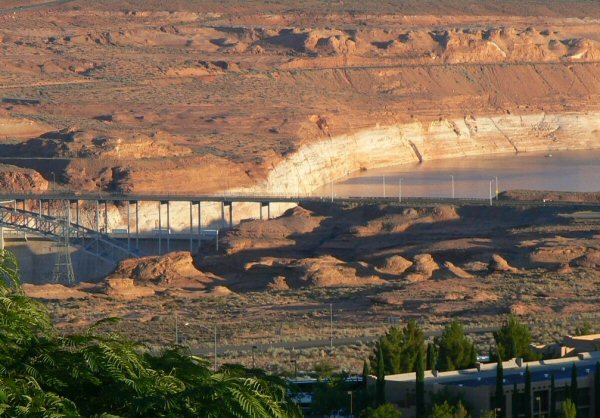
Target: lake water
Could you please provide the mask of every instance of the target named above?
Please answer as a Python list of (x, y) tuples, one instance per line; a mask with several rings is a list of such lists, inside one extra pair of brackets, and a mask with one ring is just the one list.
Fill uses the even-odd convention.
[[(468, 157), (453, 159), (432, 161), (364, 171), (355, 173), (334, 183), (333, 188), (334, 195), (340, 197), (361, 197), (398, 196), (401, 191), (403, 197), (452, 197), (452, 176), (454, 180), (454, 197), (459, 198), (485, 198), (489, 197), (490, 181), (492, 182), (492, 194), (496, 193), (496, 177), (499, 191), (517, 189), (549, 190), (556, 191), (600, 191), (600, 150), (593, 151), (567, 151), (547, 153), (525, 153), (485, 157)], [(327, 185), (317, 191), (314, 195), (331, 196), (331, 185)]]

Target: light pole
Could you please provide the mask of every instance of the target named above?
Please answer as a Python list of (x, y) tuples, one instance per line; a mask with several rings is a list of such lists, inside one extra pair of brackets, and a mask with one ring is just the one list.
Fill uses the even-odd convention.
[(495, 181), (496, 191), (495, 196), (496, 200), (498, 200), (499, 190), (498, 182), (498, 178), (499, 177), (495, 176)]
[(175, 345), (177, 345), (179, 344), (178, 327), (178, 314), (179, 313), (175, 312)]
[(382, 176), (383, 186), (383, 198), (386, 198), (386, 187), (385, 176), (386, 175)]
[(217, 326), (215, 323), (214, 328), (214, 372), (218, 371), (217, 370)]
[(353, 414), (353, 392), (351, 391), (346, 392), (349, 394), (350, 398), (350, 415), (352, 418)]
[(334, 193), (333, 178), (330, 183), (331, 195), (331, 201), (333, 204), (334, 198)]
[(330, 348), (333, 348), (333, 320), (332, 307), (332, 303), (329, 304), (330, 312)]
[(289, 360), (294, 364), (294, 377), (296, 380), (297, 376), (297, 360), (295, 359), (291, 359), (293, 360)]
[[(200, 324), (196, 324), (199, 326), (207, 330), (213, 331), (213, 351), (214, 363), (213, 365), (215, 373), (217, 370), (217, 325), (215, 324), (213, 328)], [(178, 316), (178, 312), (175, 312), (175, 344), (178, 345), (179, 343), (179, 329)], [(183, 325), (187, 326), (190, 324), (186, 321)], [(254, 349), (256, 347), (253, 347), (253, 351)]]
[(399, 203), (403, 202), (402, 201), (402, 178), (399, 178)]
[(452, 196), (452, 199), (456, 198), (455, 197), (455, 188), (454, 179), (454, 175), (450, 175), (451, 179)]
[(542, 397), (538, 396), (535, 398), (538, 403), (538, 418), (541, 418), (542, 414), (541, 416), (541, 398)]
[(493, 180), (490, 180), (489, 185), (489, 198), (490, 206), (492, 206), (493, 205), (492, 200), (492, 186)]
[(252, 368), (255, 369), (255, 352), (258, 346), (254, 345), (252, 347)]
[(52, 189), (53, 193), (56, 189), (56, 177), (54, 172), (51, 172), (52, 178), (53, 178)]

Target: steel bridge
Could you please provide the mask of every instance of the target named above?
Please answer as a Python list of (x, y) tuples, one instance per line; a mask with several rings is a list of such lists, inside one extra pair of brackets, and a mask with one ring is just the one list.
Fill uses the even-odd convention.
[(139, 251), (128, 248), (118, 241), (106, 235), (70, 221), (69, 217), (62, 219), (41, 214), (4, 206), (0, 206), (0, 224), (21, 231), (35, 233), (58, 241), (61, 237), (68, 236), (72, 244), (85, 252), (110, 263), (115, 264), (122, 259), (140, 256)]

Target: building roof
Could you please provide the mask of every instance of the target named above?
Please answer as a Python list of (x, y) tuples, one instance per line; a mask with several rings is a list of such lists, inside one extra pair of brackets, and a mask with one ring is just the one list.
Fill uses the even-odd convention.
[(590, 335), (574, 336), (569, 336), (565, 337), (565, 341), (570, 341), (595, 342), (596, 340), (600, 340), (600, 334), (588, 334)]
[[(549, 380), (553, 374), (556, 381), (570, 380), (572, 371), (572, 364), (576, 365), (578, 376), (582, 377), (594, 373), (596, 363), (600, 361), (600, 351), (590, 353), (582, 353), (574, 357), (528, 362), (521, 362), (515, 359), (503, 362), (504, 376), (504, 385), (524, 384), (526, 368), (528, 365), (533, 382)], [(470, 387), (481, 386), (491, 386), (496, 384), (496, 363), (481, 364), (476, 368), (457, 371), (441, 372), (435, 376), (430, 370), (425, 373), (425, 385), (445, 385)], [(416, 378), (416, 373), (409, 373), (386, 376), (386, 381), (395, 382), (414, 382)]]

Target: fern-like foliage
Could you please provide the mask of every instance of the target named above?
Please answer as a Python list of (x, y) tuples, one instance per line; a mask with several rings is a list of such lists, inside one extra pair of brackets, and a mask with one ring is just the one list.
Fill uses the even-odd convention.
[[(0, 250), (0, 416), (57, 418), (64, 417), (142, 417), (293, 418), (301, 416), (298, 406), (289, 399), (284, 381), (255, 369), (250, 370), (238, 365), (225, 365), (216, 373), (211, 373), (207, 362), (179, 348), (170, 349), (158, 355), (152, 354), (142, 346), (115, 334), (98, 333), (96, 325), (80, 335), (59, 336), (53, 328), (50, 316), (43, 305), (27, 297), (21, 289), (17, 261), (9, 251)], [(113, 322), (117, 319), (109, 318), (101, 323)]]

